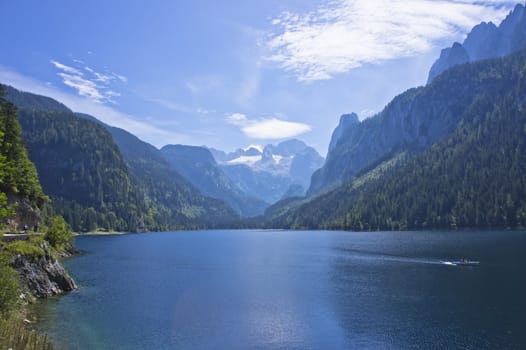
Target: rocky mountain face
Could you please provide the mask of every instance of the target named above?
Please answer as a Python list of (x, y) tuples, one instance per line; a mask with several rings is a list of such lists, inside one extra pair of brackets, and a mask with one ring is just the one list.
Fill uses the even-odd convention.
[[(273, 145), (268, 145), (262, 149), (253, 146), (244, 150), (240, 149), (231, 153), (227, 153), (215, 150), (210, 150), (226, 175), (233, 181), (235, 185), (248, 195), (261, 199), (268, 203), (273, 203), (281, 199), (288, 193), (296, 195), (300, 195), (298, 188), (308, 188), (311, 174), (323, 165), (324, 160), (314, 148), (308, 146), (300, 140), (292, 139)], [(291, 185), (299, 185), (293, 187), (294, 191), (289, 191)]]
[(452, 47), (442, 50), (440, 57), (433, 65), (429, 73), (428, 82), (429, 83), (447, 69), (456, 65), (491, 58), (503, 57), (523, 48), (526, 47), (526, 11), (524, 5), (518, 4), (515, 8), (497, 28), (496, 24), (483, 22), (474, 27), (462, 44), (458, 43), (454, 43)]
[(161, 148), (161, 153), (168, 163), (205, 195), (222, 200), (231, 206), (240, 215), (246, 217), (256, 216), (263, 213), (268, 204), (262, 200), (250, 196), (246, 194), (238, 187), (233, 182), (223, 171), (218, 165), (211, 152), (207, 148), (201, 147), (181, 145), (169, 145)]

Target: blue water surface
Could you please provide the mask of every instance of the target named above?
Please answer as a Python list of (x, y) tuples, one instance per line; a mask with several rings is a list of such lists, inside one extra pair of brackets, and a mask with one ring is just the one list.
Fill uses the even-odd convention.
[[(76, 238), (76, 246), (84, 252), (79, 256), (64, 262), (80, 288), (76, 291), (40, 304), (40, 328), (50, 334), (58, 346), (65, 349), (443, 349), (526, 349), (526, 233), (517, 231), (501, 232), (385, 232), (365, 233), (310, 231), (248, 231), (201, 231), (135, 234), (115, 236), (81, 236)], [(479, 266), (448, 266), (440, 262), (463, 258), (481, 261)]]

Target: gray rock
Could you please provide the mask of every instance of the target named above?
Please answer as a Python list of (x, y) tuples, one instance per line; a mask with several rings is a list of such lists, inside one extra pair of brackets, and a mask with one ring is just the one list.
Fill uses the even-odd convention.
[(44, 252), (44, 257), (36, 258), (24, 255), (20, 255), (15, 256), (12, 263), (12, 267), (17, 271), (23, 284), (23, 289), (27, 289), (31, 294), (38, 298), (46, 298), (76, 289), (77, 285), (57, 259), (53, 255), (48, 245), (44, 243), (40, 245)]

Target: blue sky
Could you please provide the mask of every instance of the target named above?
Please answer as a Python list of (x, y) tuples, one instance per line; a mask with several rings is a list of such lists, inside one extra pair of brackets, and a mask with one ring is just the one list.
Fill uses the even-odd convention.
[(472, 26), (482, 21), (500, 23), (516, 2), (492, 0), (487, 1), (395, 0), (241, 0), (138, 1), (134, 0), (92, 1), (35, 1), (1, 1), (0, 82), (28, 91), (52, 96), (76, 111), (88, 113), (112, 125), (124, 128), (158, 147), (168, 144), (206, 145), (228, 151), (253, 144), (263, 145), (294, 137), (304, 140), (325, 155), (331, 133), (343, 113), (357, 112), (362, 119), (379, 111), (395, 96), (408, 88), (424, 84), (430, 67), (442, 48), (463, 39)]

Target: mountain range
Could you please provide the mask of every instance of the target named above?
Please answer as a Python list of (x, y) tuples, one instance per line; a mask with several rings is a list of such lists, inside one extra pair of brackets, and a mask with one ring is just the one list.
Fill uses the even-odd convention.
[(310, 182), (310, 178), (314, 171), (318, 169), (323, 165), (324, 159), (315, 149), (296, 139), (290, 139), (275, 145), (269, 144), (263, 148), (256, 146), (252, 146), (245, 149), (239, 149), (234, 152), (228, 153), (214, 149), (210, 149), (214, 157), (226, 175), (240, 188), (246, 193), (254, 197), (259, 198), (268, 203), (273, 203), (291, 195), (303, 195)]
[(183, 176), (204, 194), (211, 197), (223, 200), (240, 215), (244, 217), (249, 217), (261, 215), (269, 204), (263, 200), (246, 194), (226, 175), (216, 162), (212, 154), (207, 148), (203, 147), (180, 145), (168, 145), (161, 148), (161, 153), (167, 162), (179, 173)]

